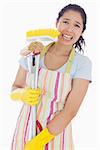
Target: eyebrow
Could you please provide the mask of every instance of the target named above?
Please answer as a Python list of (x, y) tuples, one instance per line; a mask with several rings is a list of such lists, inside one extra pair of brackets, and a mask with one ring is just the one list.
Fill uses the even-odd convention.
[[(74, 21), (78, 24), (81, 25), (81, 23), (77, 21)], [(62, 19), (70, 21), (69, 20), (71, 19), (65, 18)]]

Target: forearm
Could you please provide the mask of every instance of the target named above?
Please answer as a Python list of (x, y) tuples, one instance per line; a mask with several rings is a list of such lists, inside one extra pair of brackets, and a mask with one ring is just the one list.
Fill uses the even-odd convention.
[[(49, 132), (55, 135), (61, 133), (63, 129), (65, 129), (70, 122), (77, 113), (83, 100), (86, 93), (88, 87), (89, 81), (83, 80), (79, 79), (81, 80), (76, 80), (74, 81), (74, 85), (73, 89), (68, 96), (66, 100), (65, 106), (63, 110), (52, 119), (47, 126), (49, 131), (51, 131)], [(78, 83), (75, 83), (76, 82)], [(81, 87), (83, 88), (80, 88)]]
[(63, 110), (56, 115), (48, 124), (47, 127), (50, 133), (54, 135), (57, 135), (63, 131), (63, 128), (64, 130), (73, 118), (75, 115), (69, 111), (66, 111), (65, 109)]

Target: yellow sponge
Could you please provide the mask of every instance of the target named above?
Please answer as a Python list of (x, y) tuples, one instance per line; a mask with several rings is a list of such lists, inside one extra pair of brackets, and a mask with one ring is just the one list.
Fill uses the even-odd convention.
[(60, 33), (58, 33), (60, 32), (55, 29), (35, 29), (37, 30), (33, 30), (26, 32), (26, 38), (29, 39), (34, 39), (43, 38), (45, 40), (48, 38), (52, 40), (58, 37)]

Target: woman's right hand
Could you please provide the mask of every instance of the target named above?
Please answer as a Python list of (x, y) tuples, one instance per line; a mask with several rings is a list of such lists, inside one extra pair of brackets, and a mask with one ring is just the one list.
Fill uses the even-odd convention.
[(22, 50), (21, 50), (20, 54), (23, 56), (26, 56), (32, 52), (41, 52), (42, 48), (43, 50), (44, 45), (40, 42), (31, 42), (30, 45)]
[(16, 89), (11, 92), (10, 96), (12, 100), (20, 100), (32, 106), (35, 105), (37, 105), (39, 101), (38, 100), (38, 99), (41, 94), (41, 90), (39, 88), (37, 89), (32, 89), (28, 87), (26, 88), (20, 88)]

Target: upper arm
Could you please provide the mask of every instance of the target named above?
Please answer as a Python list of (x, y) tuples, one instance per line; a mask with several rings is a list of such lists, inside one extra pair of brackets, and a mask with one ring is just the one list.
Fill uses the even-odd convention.
[(13, 85), (13, 87), (17, 87), (21, 88), (25, 87), (26, 83), (26, 79), (27, 71), (20, 65), (14, 82)]
[(89, 80), (81, 79), (73, 79), (72, 85), (72, 89), (68, 96), (67, 97), (67, 98), (64, 109), (67, 111), (69, 111), (74, 114), (76, 114), (85, 96), (89, 85)]
[(92, 64), (89, 58), (85, 56), (79, 55), (78, 54), (76, 58), (77, 62), (76, 60), (77, 64), (76, 62), (77, 66), (76, 71), (74, 73), (72, 83), (72, 89), (68, 95), (66, 99), (65, 108), (65, 110), (67, 110), (72, 113), (75, 114), (76, 114), (85, 96), (90, 82), (91, 82), (91, 78)]

